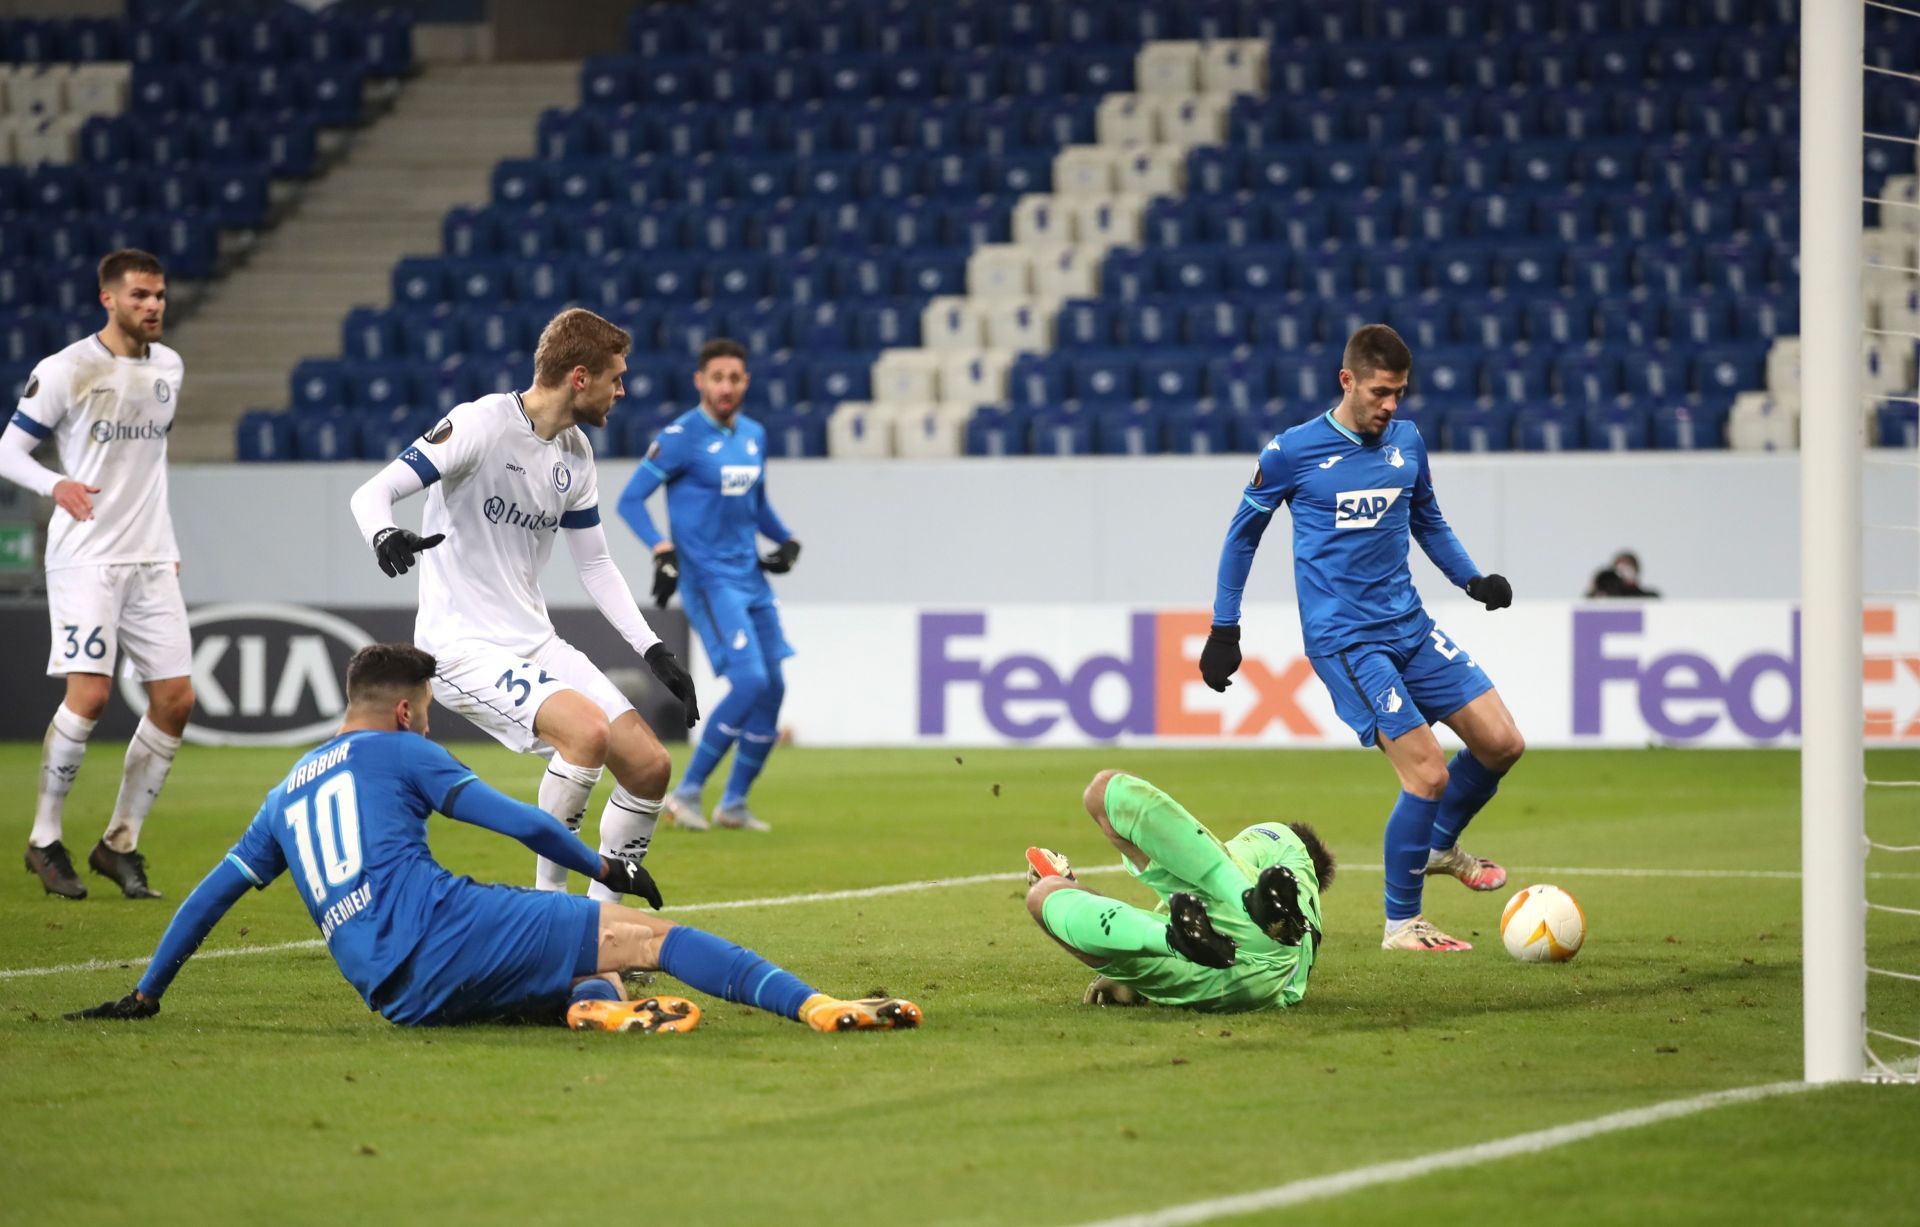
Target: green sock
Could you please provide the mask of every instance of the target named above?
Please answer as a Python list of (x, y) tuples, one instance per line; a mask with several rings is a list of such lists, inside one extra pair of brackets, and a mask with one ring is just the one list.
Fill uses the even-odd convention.
[(1166, 918), (1111, 898), (1078, 889), (1059, 889), (1048, 895), (1043, 904), (1044, 923), (1047, 930), (1069, 947), (1095, 957), (1106, 958), (1144, 953), (1170, 955)]
[(1138, 777), (1116, 776), (1109, 784), (1105, 799), (1108, 818), (1116, 833), (1145, 852), (1153, 864), (1215, 899), (1236, 898), (1248, 885), (1245, 874), (1206, 827), (1167, 794)]

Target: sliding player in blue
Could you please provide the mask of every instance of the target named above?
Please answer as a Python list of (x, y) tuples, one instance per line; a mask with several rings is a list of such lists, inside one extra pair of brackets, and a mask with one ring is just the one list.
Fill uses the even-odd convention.
[(340, 971), (371, 1007), (396, 1024), (431, 1026), (502, 1018), (561, 1017), (576, 1030), (687, 1032), (697, 1024), (700, 1008), (682, 997), (624, 998), (622, 973), (661, 970), (706, 993), (802, 1021), (817, 1031), (912, 1027), (922, 1016), (911, 1002), (881, 997), (845, 1001), (822, 994), (762, 957), (714, 935), (616, 904), (580, 896), (481, 883), (451, 874), (434, 861), (426, 843), (426, 818), (434, 811), (511, 836), (538, 853), (659, 909), (660, 891), (639, 861), (593, 851), (553, 816), (495, 791), (425, 736), (436, 660), (411, 644), (375, 644), (357, 651), (347, 671), (348, 713), (338, 736), (302, 757), (270, 793), (242, 838), (178, 909), (134, 993), (67, 1017), (133, 1019), (153, 1016), (175, 975), (244, 892), (289, 872)]
[[(1490, 611), (1510, 606), (1513, 592), (1504, 576), (1481, 574), (1439, 511), (1424, 444), (1415, 425), (1393, 418), (1409, 384), (1413, 355), (1400, 337), (1385, 325), (1367, 325), (1352, 335), (1343, 352), (1339, 406), (1268, 441), (1232, 520), (1220, 560), (1212, 625), (1199, 665), (1204, 681), (1223, 692), (1240, 664), (1239, 622), (1243, 590), (1261, 537), (1281, 502), (1291, 506), (1296, 587), (1306, 652), (1341, 716), (1363, 744), (1384, 750), (1402, 787), (1385, 827), (1385, 950), (1447, 952), (1471, 949), (1425, 920), (1422, 909), (1423, 876), (1447, 873), (1477, 891), (1498, 890), (1507, 878), (1501, 866), (1461, 851), (1458, 838), (1525, 750), (1511, 714), (1475, 660), (1433, 623), (1413, 586), (1407, 560), (1410, 534), (1445, 576)], [(1437, 721), (1452, 729), (1467, 746), (1448, 763), (1429, 725)]]
[[(694, 380), (701, 403), (664, 428), (618, 500), (618, 512), (654, 553), (654, 602), (663, 608), (676, 590), (717, 674), (729, 680), (730, 692), (709, 717), (678, 787), (666, 799), (665, 810), (677, 825), (698, 831), (709, 827), (700, 805), (703, 785), (730, 748), (736, 748), (731, 772), (711, 825), (763, 831), (769, 827), (747, 808), (748, 794), (778, 739), (778, 715), (785, 691), (782, 661), (794, 653), (783, 636), (777, 604), (765, 574), (786, 574), (800, 555), (800, 545), (769, 504), (765, 485), (766, 432), (760, 424), (740, 412), (749, 381), (744, 347), (729, 338), (715, 338), (702, 347)], [(644, 503), (664, 484), (671, 540), (656, 529)], [(757, 552), (759, 534), (777, 543), (765, 556)]]

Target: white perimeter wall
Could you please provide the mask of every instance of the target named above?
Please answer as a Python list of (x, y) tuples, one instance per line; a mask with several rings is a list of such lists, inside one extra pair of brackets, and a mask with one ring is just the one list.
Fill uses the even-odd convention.
[[(1093, 602), (1205, 608), (1211, 601), (1219, 545), (1252, 464), (1248, 458), (1152, 457), (933, 461), (776, 461), (769, 467), (770, 497), (806, 548), (801, 564), (777, 586), (787, 604), (997, 604)], [(1798, 463), (1794, 455), (1601, 455), (1493, 457), (1439, 455), (1432, 462), (1441, 506), (1480, 568), (1508, 575), (1520, 601), (1579, 598), (1594, 570), (1624, 546), (1640, 553), (1646, 581), (1672, 598), (1793, 600), (1798, 594)], [(410, 604), (414, 580), (387, 581), (359, 539), (347, 509), (348, 496), (378, 465), (174, 467), (173, 516), (186, 560), (182, 581), (190, 602), (268, 599), (330, 605)], [(1913, 590), (1920, 558), (1913, 534), (1868, 534), (1867, 588)], [(1866, 520), (1914, 524), (1920, 508), (1913, 472), (1868, 464)], [(634, 467), (631, 461), (603, 462), (600, 483), (616, 558), (642, 593), (651, 581), (644, 550), (613, 514), (612, 504)], [(1264, 540), (1246, 598), (1251, 602), (1291, 601), (1293, 593), (1287, 516)], [(564, 560), (546, 581), (551, 605), (587, 603)], [(1444, 597), (1446, 585), (1415, 549), (1415, 580), (1430, 598)], [(418, 525), (418, 498), (402, 508), (406, 523)]]

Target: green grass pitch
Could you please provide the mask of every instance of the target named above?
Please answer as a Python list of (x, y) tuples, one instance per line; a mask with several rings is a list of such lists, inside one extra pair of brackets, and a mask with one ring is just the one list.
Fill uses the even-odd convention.
[[(1428, 914), (1478, 947), (1460, 957), (1391, 956), (1378, 950), (1380, 832), (1393, 784), (1378, 756), (1356, 753), (781, 750), (755, 796), (773, 834), (662, 832), (650, 861), (672, 905), (750, 900), (1018, 870), (1030, 842), (1061, 849), (1083, 868), (1113, 863), (1077, 802), (1095, 769), (1120, 765), (1164, 786), (1225, 836), (1255, 818), (1310, 819), (1348, 865), (1326, 899), (1330, 933), (1305, 1004), (1295, 1011), (1229, 1017), (1079, 1006), (1088, 976), (1031, 925), (1012, 879), (866, 897), (689, 911), (683, 918), (752, 946), (828, 991), (909, 994), (928, 1014), (920, 1032), (831, 1036), (719, 1001), (690, 1036), (578, 1036), (554, 1027), (402, 1031), (369, 1014), (319, 949), (308, 947), (190, 963), (154, 1021), (69, 1024), (59, 1014), (129, 990), (133, 968), (7, 973), (147, 955), (176, 905), (235, 838), (292, 751), (186, 749), (142, 840), (164, 903), (129, 903), (100, 878), (84, 903), (48, 899), (14, 859), (0, 892), (0, 1223), (536, 1223), (638, 1213), (692, 1223), (775, 1223), (849, 1217), (915, 1222), (1072, 1224), (1240, 1193), (1724, 1089), (1797, 1078), (1801, 1066), (1797, 760), (1786, 752), (1533, 752), (1470, 833), (1468, 847), (1575, 893), (1591, 923), (1587, 948), (1568, 966), (1521, 966), (1504, 955), (1495, 926), (1503, 898), (1430, 883)], [(1856, 1086), (1768, 1100), (1236, 1221), (1481, 1223), (1531, 1211), (1568, 1223), (1911, 1223), (1920, 1194), (1920, 1088)], [(206, 949), (278, 945), (317, 937), (289, 885), (279, 883), (239, 904)], [(443, 864), (490, 880), (529, 881), (532, 854), (492, 834), (437, 819), (432, 841)], [(81, 859), (102, 828), (118, 777), (118, 746), (95, 745), (69, 808), (67, 843)], [(11, 801), (9, 858), (24, 844), (39, 747), (0, 746), (0, 793)], [(1871, 930), (1875, 962), (1920, 973), (1920, 919), (1877, 914)], [(1870, 1005), (1876, 1025), (1920, 1034), (1920, 985), (1875, 978)], [(530, 800), (537, 764), (485, 747), (462, 752), (483, 777)], [(1920, 858), (1875, 857), (1877, 901), (1920, 907)], [(1920, 810), (1911, 793), (1879, 792), (1868, 810), (1874, 833), (1913, 843)], [(1875, 754), (1874, 774), (1920, 778), (1920, 752)], [(1144, 895), (1115, 874), (1088, 883), (1128, 898)]]

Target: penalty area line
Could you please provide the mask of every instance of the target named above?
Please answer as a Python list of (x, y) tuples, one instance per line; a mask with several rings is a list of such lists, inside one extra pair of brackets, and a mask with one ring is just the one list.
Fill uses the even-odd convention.
[[(868, 887), (734, 900), (708, 901), (665, 907), (664, 915), (777, 907), (883, 897), (939, 889), (1024, 880), (1024, 871), (1011, 871), (892, 883)], [(1799, 879), (1799, 871), (1580, 867), (1542, 867), (1510, 866), (1509, 874), (1650, 878)], [(146, 955), (121, 959), (101, 959), (51, 966), (0, 969), (0, 981), (31, 977), (146, 967), (150, 960)], [(321, 939), (307, 939), (275, 944), (207, 949), (194, 954), (194, 961), (276, 953), (325, 947)], [(1121, 873), (1119, 865), (1105, 864), (1075, 869), (1078, 877)], [(1869, 873), (1870, 878), (1908, 880), (1920, 879), (1920, 873)], [(1380, 873), (1381, 864), (1342, 864), (1347, 872)]]
[(1148, 1212), (1099, 1220), (1083, 1227), (1173, 1227), (1304, 1204), (1357, 1191), (1568, 1146), (1595, 1137), (1683, 1118), (1715, 1109), (1815, 1089), (1814, 1083), (1780, 1082), (1732, 1089), (1659, 1103), (1490, 1141), (1295, 1181), (1246, 1193), (1176, 1205)]

